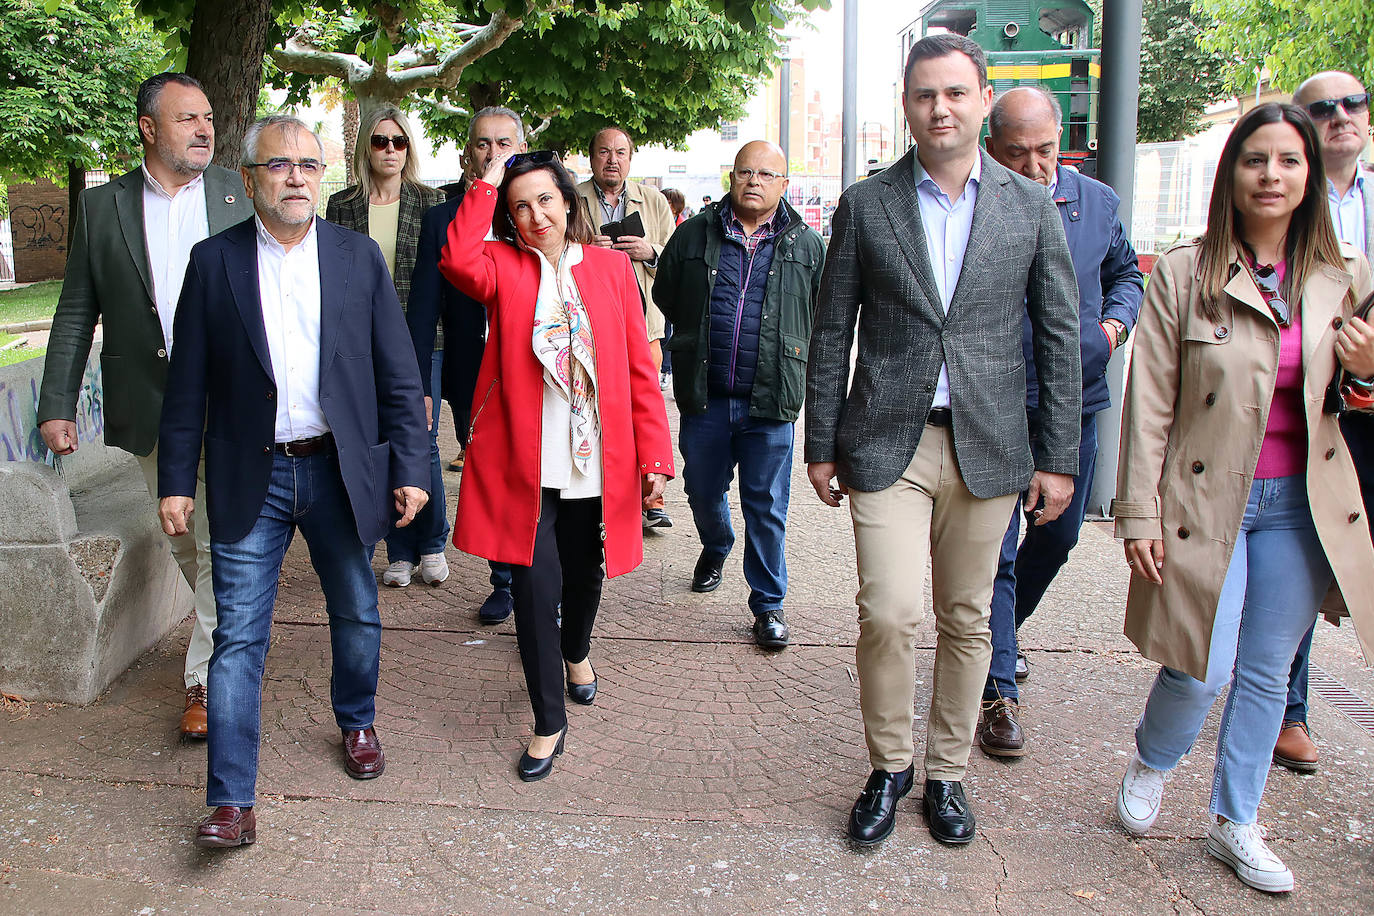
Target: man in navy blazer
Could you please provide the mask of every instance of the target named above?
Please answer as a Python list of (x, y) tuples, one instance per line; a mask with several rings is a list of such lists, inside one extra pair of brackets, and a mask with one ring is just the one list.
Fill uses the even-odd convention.
[[(1026, 754), (1026, 740), (1018, 719), (1018, 680), (1029, 671), (1017, 644), (1016, 629), (1031, 615), (1078, 540), (1092, 486), (1098, 444), (1095, 414), (1111, 404), (1105, 369), (1111, 354), (1124, 342), (1136, 322), (1143, 296), (1143, 281), (1136, 254), (1117, 214), (1119, 199), (1109, 186), (1058, 164), (1062, 113), (1055, 97), (1037, 86), (1009, 89), (995, 101), (989, 119), (988, 150), (999, 163), (1049, 188), (1066, 234), (1078, 287), (1083, 388), (1079, 467), (1070, 504), (1058, 519), (1042, 526), (1028, 525), (1019, 546), (1020, 512), (1015, 510), (1002, 545), (991, 608), (992, 660), (984, 691), (977, 737), (983, 752), (996, 757), (1018, 757)], [(1026, 366), (1028, 411), (1038, 410), (1038, 379), (1032, 345), (1030, 317), (1024, 320), (1023, 352)]]
[(159, 514), (168, 535), (188, 530), (203, 439), (214, 587), (219, 614), (209, 669), (208, 804), (216, 810), (198, 826), (196, 842), (204, 847), (236, 846), (256, 841), (254, 802), (260, 727), (261, 684), (280, 567), (296, 528), (305, 538), (327, 602), (333, 660), (331, 699), (342, 739), (345, 771), (355, 779), (373, 778), (384, 770), (384, 757), (373, 726), (381, 631), (370, 552), (397, 514), (403, 527), (427, 501), (429, 450), (419, 369), (393, 285), (379, 249), (369, 238), (315, 218), (324, 155), (317, 136), (295, 118), (275, 115), (256, 122), (245, 136), (242, 175), (256, 215), (193, 247), (175, 321), (175, 338), (160, 425)]

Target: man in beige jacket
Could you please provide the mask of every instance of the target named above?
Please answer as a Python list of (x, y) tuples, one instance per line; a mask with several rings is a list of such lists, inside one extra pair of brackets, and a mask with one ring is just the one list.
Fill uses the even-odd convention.
[[(628, 180), (634, 148), (634, 141), (623, 128), (612, 125), (603, 128), (594, 136), (589, 151), (593, 177), (578, 185), (578, 193), (590, 223), (597, 231), (593, 244), (623, 250), (631, 259), (644, 304), (647, 328), (656, 368), (661, 370), (664, 318), (651, 297), (659, 256), (676, 226), (671, 207), (660, 191), (648, 185)], [(600, 232), (606, 224), (620, 221), (638, 212), (644, 227), (644, 236), (620, 235), (614, 239)], [(672, 527), (661, 499), (644, 513), (644, 527)]]

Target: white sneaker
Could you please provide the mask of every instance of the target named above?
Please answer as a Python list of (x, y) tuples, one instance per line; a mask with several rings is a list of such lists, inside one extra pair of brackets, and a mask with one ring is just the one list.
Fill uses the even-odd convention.
[(1206, 839), (1206, 851), (1231, 867), (1242, 882), (1254, 888), (1271, 893), (1290, 892), (1294, 887), (1294, 875), (1268, 847), (1264, 840), (1265, 829), (1257, 824), (1243, 824), (1227, 821), (1213, 824)]
[(441, 553), (421, 555), (419, 567), (420, 574), (425, 583), (432, 586), (442, 583), (449, 577), (450, 573), (445, 554)]
[(406, 561), (395, 561), (388, 566), (382, 577), (383, 584), (392, 587), (407, 587), (411, 582), (412, 575), (416, 567), (413, 563)]
[(1122, 779), (1116, 805), (1118, 817), (1126, 830), (1136, 836), (1144, 835), (1154, 823), (1159, 813), (1166, 773), (1146, 766), (1136, 755), (1131, 761)]

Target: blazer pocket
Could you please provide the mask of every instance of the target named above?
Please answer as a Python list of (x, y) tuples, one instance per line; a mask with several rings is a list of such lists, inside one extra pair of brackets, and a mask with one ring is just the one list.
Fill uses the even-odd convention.
[(368, 448), (369, 479), (368, 484), (373, 490), (373, 504), (377, 509), (377, 518), (384, 522), (394, 515), (390, 494), (392, 489), (390, 473), (390, 443), (385, 441)]

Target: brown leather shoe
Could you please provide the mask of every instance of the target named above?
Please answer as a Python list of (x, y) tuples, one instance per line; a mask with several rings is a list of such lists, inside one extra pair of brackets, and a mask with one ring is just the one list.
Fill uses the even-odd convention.
[(1017, 720), (1018, 706), (1017, 701), (1007, 698), (999, 698), (992, 701), (983, 701), (976, 739), (984, 753), (996, 757), (1021, 757), (1027, 753), (1024, 735)]
[(256, 839), (256, 820), (253, 808), (243, 808), (231, 806), (219, 806), (198, 825), (195, 841), (196, 845), (209, 848), (224, 848), (252, 844)]
[(208, 724), (207, 695), (206, 687), (200, 685), (196, 685), (186, 689), (185, 708), (180, 724), (181, 733), (184, 738), (203, 739), (207, 738)]
[(1306, 723), (1298, 722), (1284, 722), (1273, 752), (1273, 762), (1293, 771), (1301, 773), (1315, 773), (1318, 767), (1318, 751), (1310, 736)]
[(379, 740), (373, 727), (360, 730), (342, 730), (345, 768), (349, 776), (359, 780), (375, 778), (383, 773), (385, 766), (385, 757)]

